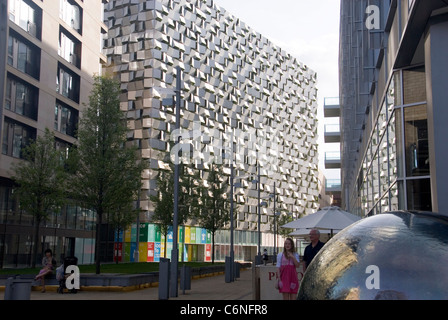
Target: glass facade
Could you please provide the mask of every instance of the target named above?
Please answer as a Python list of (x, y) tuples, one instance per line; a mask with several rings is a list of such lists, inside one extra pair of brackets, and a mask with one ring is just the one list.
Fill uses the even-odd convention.
[(16, 158), (23, 158), (23, 150), (30, 142), (36, 138), (36, 131), (35, 129), (8, 118), (5, 117), (3, 127), (2, 154)]
[[(35, 247), (35, 220), (33, 216), (20, 209), (19, 200), (14, 196), (12, 176), (14, 171), (12, 165), (23, 159), (23, 148), (45, 132), (47, 128), (55, 132), (55, 148), (68, 152), (68, 148), (75, 143), (79, 115), (88, 101), (88, 97), (92, 84), (92, 75), (100, 70), (100, 63), (106, 61), (101, 52), (102, 47), (100, 31), (105, 32), (101, 1), (89, 3), (88, 7), (76, 0), (41, 1), (37, 0), (1, 0), (0, 37), (4, 51), (4, 58), (0, 65), (0, 140), (2, 144), (0, 159), (0, 268), (29, 267), (33, 261), (32, 252)], [(76, 255), (80, 264), (90, 263), (94, 261), (95, 248), (96, 217), (92, 211), (82, 209), (74, 203), (66, 205), (61, 211), (52, 213), (40, 226), (40, 238), (37, 244), (39, 255), (47, 248), (52, 249), (59, 264), (64, 255)], [(88, 49), (89, 55), (82, 61), (82, 48)], [(82, 37), (83, 29), (93, 31), (86, 37)], [(81, 86), (85, 92), (81, 97)], [(41, 264), (41, 256), (36, 263)]]
[(38, 80), (39, 80), (40, 70), (40, 50), (31, 43), (21, 37), (13, 32), (10, 32), (8, 40), (8, 56), (7, 60), (9, 65), (26, 74)]
[(78, 123), (78, 119), (79, 111), (59, 101), (56, 101), (55, 111), (54, 128), (57, 131), (66, 134), (70, 136), (75, 137), (75, 135)]
[[(86, 263), (91, 263), (93, 260), (95, 238), (94, 233), (96, 224), (95, 213), (92, 211), (83, 209), (75, 204), (68, 204), (60, 211), (54, 213), (41, 223), (41, 242), (42, 248), (49, 248), (53, 251), (58, 263), (62, 261), (63, 257), (73, 254), (77, 254), (79, 264)], [(0, 268), (6, 268), (25, 267), (31, 264), (33, 245), (34, 247), (34, 217), (19, 209), (17, 200), (14, 198), (12, 186), (8, 186), (0, 185), (0, 224), (4, 232), (0, 233)], [(75, 230), (83, 231), (82, 236), (73, 234)], [(14, 233), (18, 227), (28, 232)], [(40, 265), (40, 259), (37, 259), (37, 265)]]
[(41, 37), (41, 26), (42, 10), (31, 1), (21, 0), (9, 0), (9, 19), (35, 38), (40, 39)]
[(351, 206), (350, 211), (361, 216), (372, 215), (391, 210), (420, 210), (431, 211), (431, 197), (428, 140), (428, 133), (425, 82), (425, 71), (423, 67), (395, 71), (392, 77), (384, 100), (378, 113), (377, 120), (372, 129), (372, 134), (367, 147), (358, 176), (356, 189), (352, 192), (350, 202)]
[(38, 97), (39, 93), (38, 89), (24, 81), (14, 77), (8, 73), (6, 84), (5, 107), (6, 109), (16, 113), (24, 116), (33, 120), (37, 120), (38, 108)]

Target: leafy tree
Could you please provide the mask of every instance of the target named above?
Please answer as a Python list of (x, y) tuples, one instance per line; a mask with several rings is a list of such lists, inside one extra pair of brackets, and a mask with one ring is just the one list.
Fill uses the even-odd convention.
[(60, 209), (65, 202), (65, 188), (64, 183), (66, 176), (64, 169), (64, 157), (62, 153), (55, 148), (55, 142), (54, 135), (46, 128), (44, 136), (40, 136), (23, 150), (23, 158), (27, 161), (22, 161), (13, 166), (13, 179), (17, 186), (14, 193), (19, 201), (21, 209), (32, 215), (35, 220), (34, 244), (32, 258), (32, 267), (35, 267), (38, 253), (40, 234), (40, 226), (41, 222), (47, 219), (49, 215)]
[(123, 220), (112, 218), (124, 214), (133, 214), (132, 206), (141, 187), (141, 174), (146, 165), (139, 160), (138, 151), (136, 147), (127, 142), (126, 135), (128, 131), (125, 113), (120, 110), (120, 87), (118, 82), (111, 78), (104, 76), (95, 76), (93, 88), (89, 97), (89, 103), (80, 119), (78, 132), (79, 144), (73, 151), (72, 162), (73, 179), (71, 185), (75, 196), (87, 207), (95, 211), (97, 215), (96, 251), (96, 273), (100, 274), (100, 233), (103, 216), (107, 214), (111, 220)]
[(210, 171), (208, 171), (208, 177), (202, 189), (200, 197), (200, 210), (197, 215), (198, 220), (202, 227), (203, 227), (212, 233), (212, 263), (214, 263), (214, 255), (215, 237), (216, 231), (223, 228), (230, 220), (230, 213), (229, 215), (230, 204), (227, 198), (227, 193), (229, 186), (223, 172), (223, 166), (216, 166), (212, 165)]
[(292, 216), (287, 214), (281, 214), (277, 219), (276, 226), (277, 224), (277, 233), (282, 236), (285, 237), (289, 236), (290, 233), (294, 231), (294, 229), (289, 228), (285, 228), (279, 227), (293, 221), (294, 220)]
[(174, 184), (173, 175), (171, 171), (159, 170), (157, 178), (157, 186), (158, 196), (151, 196), (150, 200), (154, 203), (155, 207), (154, 213), (152, 217), (152, 220), (158, 223), (160, 227), (161, 234), (163, 234), (165, 238), (164, 248), (164, 256), (166, 259), (167, 247), (167, 238), (169, 227), (173, 225), (174, 197)]
[[(129, 202), (123, 208), (119, 208), (111, 213), (108, 214), (108, 222), (115, 230), (117, 237), (121, 231), (126, 229), (135, 221), (140, 209), (133, 206), (131, 202)], [(116, 262), (118, 265), (118, 245), (114, 253), (115, 254)]]
[[(174, 165), (170, 164), (169, 170), (160, 170), (157, 177), (157, 190), (158, 194), (150, 197), (155, 206), (155, 208), (152, 220), (160, 225), (161, 232), (165, 237), (164, 247), (165, 257), (167, 252), (166, 247), (166, 243), (169, 227), (173, 226), (174, 214)], [(178, 202), (179, 206), (178, 211), (178, 225), (183, 225), (192, 217), (198, 209), (199, 179), (199, 172), (181, 163), (179, 173), (179, 197)]]

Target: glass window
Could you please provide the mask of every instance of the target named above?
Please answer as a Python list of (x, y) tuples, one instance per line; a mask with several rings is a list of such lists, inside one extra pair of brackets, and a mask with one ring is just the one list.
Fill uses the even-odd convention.
[(78, 110), (75, 109), (58, 101), (56, 103), (55, 110), (54, 129), (60, 132), (74, 137), (75, 135), (78, 122)]
[(390, 170), (389, 175), (389, 179), (392, 184), (395, 180), (396, 180), (398, 175), (397, 166), (397, 135), (395, 125), (396, 125), (395, 118), (395, 112), (393, 112), (391, 116), (391, 117), (388, 128), (388, 153), (389, 159), (388, 161)]
[(3, 138), (2, 153), (6, 155), (15, 157), (22, 158), (22, 150), (33, 140), (35, 140), (36, 135), (36, 131), (35, 129), (6, 118), (5, 119), (3, 131)]
[(380, 196), (383, 196), (386, 192), (390, 186), (389, 162), (388, 155), (388, 144), (387, 135), (385, 135), (380, 145), (379, 154), (379, 169), (380, 181), (379, 179), (380, 185)]
[(75, 205), (67, 205), (66, 207), (66, 211), (67, 215), (66, 217), (67, 229), (74, 229), (76, 228), (76, 224), (77, 208)]
[(399, 202), (398, 191), (398, 187), (397, 183), (394, 183), (390, 189), (390, 201), (389, 199), (390, 205), (390, 209), (388, 210), (394, 211), (399, 210)]
[(404, 98), (403, 105), (410, 104), (420, 102), (426, 102), (426, 76), (424, 67), (414, 69), (408, 70), (403, 70), (403, 100)]
[(80, 41), (76, 40), (74, 37), (70, 36), (68, 32), (61, 28), (60, 30), (58, 54), (65, 59), (65, 60), (79, 68), (80, 68), (81, 56), (81, 45)]
[(61, 154), (62, 159), (60, 160), (64, 160), (68, 159), (71, 146), (72, 146), (72, 144), (57, 138), (55, 138), (55, 149), (59, 151), (64, 155), (62, 156)]
[(414, 176), (429, 175), (429, 158), (428, 137), (427, 114), (427, 109), (426, 105), (420, 105), (422, 106), (408, 107), (404, 109), (405, 123), (405, 138), (406, 160), (406, 170), (407, 176)]
[(74, 2), (70, 0), (60, 0), (60, 17), (64, 22), (75, 30), (80, 34), (82, 34), (82, 8), (80, 7)]
[(14, 48), (13, 44), (14, 40), (11, 36), (8, 39), (8, 64), (12, 66), (13, 66), (14, 60)]
[(34, 120), (37, 120), (38, 106), (38, 89), (23, 81), (15, 78), (8, 75), (6, 87), (6, 101), (5, 105), (6, 109), (10, 110), (18, 114), (25, 116)]
[(415, 210), (428, 211), (432, 211), (431, 190), (430, 179), (414, 179), (407, 181), (407, 210)]
[(9, 12), (9, 18), (11, 21), (15, 21), (16, 11), (16, 0), (9, 0), (9, 6), (8, 4)]
[(9, 19), (31, 35), (36, 38), (41, 39), (41, 24), (42, 10), (38, 6), (34, 5), (31, 1), (19, 0), (9, 0)]
[(16, 201), (14, 200), (13, 193), (13, 188), (8, 186), (0, 186), (0, 223), (6, 223), (7, 219), (7, 216), (12, 214), (16, 209)]
[(31, 54), (31, 50), (29, 50), (27, 45), (22, 42), (19, 42), (18, 45), (18, 52), (17, 69), (18, 69), (23, 72), (26, 73), (27, 65), (30, 61), (27, 59), (29, 59)]
[(79, 95), (80, 77), (67, 69), (61, 65), (59, 65), (58, 70), (58, 74), (56, 80), (56, 91), (60, 94), (72, 100), (77, 103), (79, 103)]
[(24, 131), (22, 127), (18, 125), (15, 125), (13, 129), (13, 145), (12, 156), (15, 157), (19, 158), (21, 157), (22, 147), (23, 146), (25, 145), (24, 141), (26, 137), (26, 131)]
[(390, 107), (393, 109), (394, 106), (398, 106), (402, 105), (402, 92), (401, 75), (401, 71), (396, 71), (393, 77), (393, 81), (391, 82), (391, 86), (389, 87), (388, 96), (388, 103), (390, 103)]
[(19, 235), (17, 234), (5, 234), (4, 238), (4, 242), (3, 263), (3, 267), (6, 268), (12, 268), (17, 267), (17, 257), (19, 241)]
[(402, 119), (403, 109), (396, 109), (395, 113), (396, 141), (397, 166), (397, 176), (401, 178), (402, 177), (404, 177), (404, 156), (403, 151), (404, 139), (402, 131), (403, 131)]
[(36, 47), (13, 32), (11, 32), (8, 41), (8, 64), (24, 73), (28, 74), (38, 80), (39, 80), (40, 66), (40, 49)]

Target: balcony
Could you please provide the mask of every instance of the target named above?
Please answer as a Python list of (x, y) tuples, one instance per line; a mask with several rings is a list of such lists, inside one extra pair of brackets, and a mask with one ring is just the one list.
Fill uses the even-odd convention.
[(325, 143), (340, 143), (341, 141), (340, 125), (338, 124), (328, 124), (330, 125), (325, 125), (325, 130), (324, 135)]
[(326, 182), (325, 190), (326, 194), (331, 194), (339, 192), (341, 192), (341, 179), (327, 179)]
[(336, 98), (325, 98), (324, 103), (324, 117), (328, 118), (331, 117), (340, 117), (340, 110), (339, 97), (334, 97)]
[(340, 169), (341, 167), (341, 156), (340, 152), (326, 152), (325, 155), (325, 168), (328, 169)]

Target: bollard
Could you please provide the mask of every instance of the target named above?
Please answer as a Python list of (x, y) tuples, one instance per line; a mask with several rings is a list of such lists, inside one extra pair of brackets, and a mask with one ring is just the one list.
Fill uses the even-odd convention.
[(234, 278), (238, 279), (239, 277), (240, 279), (240, 267), (241, 267), (240, 263), (236, 262), (234, 262)]
[(159, 300), (168, 300), (169, 298), (169, 290), (170, 260), (164, 258), (160, 258), (159, 267)]
[(30, 300), (32, 280), (23, 279), (17, 278), (15, 279), (11, 277), (7, 279), (5, 289), (4, 300)]
[(262, 256), (261, 255), (257, 255), (256, 257), (255, 255), (255, 265), (261, 265), (263, 264), (262, 260)]
[(227, 256), (225, 258), (225, 282), (228, 283), (232, 282), (233, 280), (233, 278), (231, 268), (231, 257)]
[(180, 288), (182, 291), (183, 289), (183, 294), (185, 294), (185, 290), (191, 290), (191, 268), (184, 265), (183, 265), (181, 269)]

